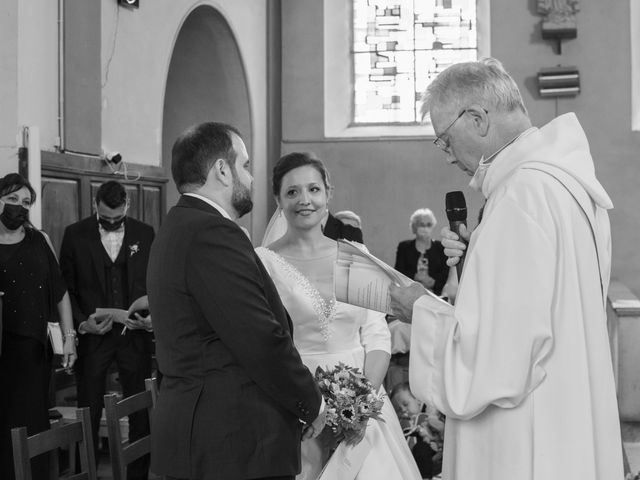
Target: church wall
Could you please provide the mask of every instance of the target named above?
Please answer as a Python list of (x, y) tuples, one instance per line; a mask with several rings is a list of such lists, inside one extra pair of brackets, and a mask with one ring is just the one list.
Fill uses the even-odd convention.
[(4, 175), (17, 167), (16, 146), (17, 100), (17, 26), (18, 0), (5, 0), (0, 17), (0, 101), (1, 106), (0, 113), (0, 175)]
[[(180, 27), (190, 12), (200, 5), (210, 5), (220, 12), (228, 23), (237, 41), (243, 61), (248, 84), (253, 136), (251, 143), (253, 156), (256, 160), (253, 166), (256, 179), (256, 195), (265, 198), (266, 104), (266, 0), (252, 0), (248, 2), (233, 0), (156, 0), (142, 1), (139, 12), (120, 9), (119, 13), (110, 2), (103, 2), (102, 61), (104, 78), (109, 64), (108, 80), (103, 87), (102, 99), (103, 147), (106, 151), (119, 150), (125, 159), (142, 164), (162, 166), (162, 145), (163, 111), (166, 80), (173, 49)], [(263, 202), (256, 206), (252, 230), (262, 230), (265, 216)], [(113, 30), (117, 14), (119, 17), (117, 41), (112, 55)]]
[(34, 0), (27, 2), (16, 0), (4, 0), (0, 9), (0, 56), (1, 62), (0, 85), (0, 171), (2, 175), (17, 170), (18, 165), (17, 150), (21, 137), (22, 126), (39, 126), (41, 145), (52, 148), (57, 141), (57, 2), (50, 0)]
[[(256, 161), (253, 168), (256, 179), (256, 194), (265, 199), (266, 171), (266, 0), (142, 0), (138, 10), (119, 7), (116, 0), (100, 1), (100, 90), (100, 121), (90, 123), (88, 135), (99, 139), (99, 144), (78, 153), (89, 154), (118, 151), (125, 161), (146, 166), (162, 166), (162, 134), (165, 85), (174, 44), (183, 21), (193, 9), (201, 5), (210, 5), (224, 16), (237, 40), (247, 76), (252, 124), (252, 153)], [(0, 174), (18, 170), (17, 150), (20, 145), (16, 139), (22, 125), (39, 126), (42, 150), (54, 150), (57, 144), (58, 81), (57, 0), (31, 0), (27, 2), (3, 0), (0, 10), (0, 51), (2, 62), (0, 85), (2, 104), (0, 117)], [(257, 205), (253, 229), (264, 229), (266, 201)]]
[[(640, 295), (640, 251), (637, 247), (640, 228), (640, 190), (635, 186), (640, 176), (640, 133), (631, 131), (629, 2), (580, 2), (581, 11), (578, 15), (578, 38), (562, 42), (562, 55), (556, 55), (555, 45), (540, 38), (540, 19), (535, 10), (535, 2), (514, 2), (510, 0), (491, 0), (491, 54), (502, 61), (520, 86), (534, 125), (542, 125), (552, 120), (557, 113), (576, 112), (589, 138), (598, 176), (611, 196), (616, 208), (611, 213), (613, 237), (613, 274)], [(433, 209), (441, 227), (445, 222), (444, 195), (448, 190), (463, 189), (467, 198), (470, 219), (474, 219), (483, 199), (466, 186), (468, 179), (457, 168), (447, 165), (442, 154), (432, 146), (430, 138), (337, 140), (323, 138), (323, 93), (321, 3), (314, 0), (283, 0), (283, 152), (311, 150), (325, 160), (336, 186), (331, 210), (352, 209), (363, 217), (365, 241), (374, 254), (389, 262), (394, 262), (396, 243), (411, 236), (407, 220), (414, 209), (425, 206)], [(583, 90), (576, 98), (558, 100), (538, 98), (534, 77), (540, 69), (558, 64), (578, 66)]]

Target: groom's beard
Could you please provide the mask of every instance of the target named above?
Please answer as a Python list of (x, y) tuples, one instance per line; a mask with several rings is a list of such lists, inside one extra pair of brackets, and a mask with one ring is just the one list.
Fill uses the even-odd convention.
[(238, 216), (240, 218), (251, 211), (253, 207), (253, 202), (251, 196), (251, 189), (245, 186), (240, 182), (237, 174), (234, 169), (233, 174), (233, 181), (232, 200), (231, 198), (232, 205)]

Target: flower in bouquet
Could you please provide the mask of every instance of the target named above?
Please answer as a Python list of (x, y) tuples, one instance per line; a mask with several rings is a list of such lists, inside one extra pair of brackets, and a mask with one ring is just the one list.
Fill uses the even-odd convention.
[(381, 417), (381, 411), (383, 404), (383, 395), (375, 393), (372, 385), (359, 369), (340, 363), (333, 368), (325, 370), (318, 366), (314, 376), (325, 399), (327, 416), (326, 417), (326, 428), (330, 429), (336, 442), (344, 440), (348, 443), (355, 442), (363, 436), (367, 423), (370, 418), (383, 421)]

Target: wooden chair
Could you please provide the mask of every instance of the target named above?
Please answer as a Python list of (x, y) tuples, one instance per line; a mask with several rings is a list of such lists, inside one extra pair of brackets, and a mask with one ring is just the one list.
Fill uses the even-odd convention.
[[(145, 389), (151, 393), (153, 406), (155, 408), (157, 401), (158, 394), (157, 379), (156, 377), (153, 377), (145, 379)], [(150, 417), (150, 421), (151, 423), (151, 419)]]
[[(26, 427), (13, 428), (11, 432), (14, 455), (14, 463), (16, 480), (32, 480), (31, 464), (30, 459), (49, 451), (51, 457), (50, 464), (51, 478), (59, 478), (58, 463), (58, 448), (69, 446), (72, 451), (77, 444), (79, 448), (81, 467), (81, 473), (71, 474), (66, 478), (74, 480), (97, 480), (96, 466), (89, 408), (83, 408), (76, 411), (76, 418), (80, 421), (75, 421), (28, 437)], [(75, 468), (72, 463), (71, 468)]]
[(127, 480), (126, 470), (129, 464), (151, 452), (151, 436), (147, 435), (130, 443), (128, 439), (124, 439), (120, 427), (120, 420), (132, 414), (146, 410), (150, 420), (153, 407), (153, 397), (152, 392), (147, 390), (123, 399), (119, 401), (116, 394), (104, 395), (104, 401), (109, 443), (109, 447), (113, 476), (113, 480)]

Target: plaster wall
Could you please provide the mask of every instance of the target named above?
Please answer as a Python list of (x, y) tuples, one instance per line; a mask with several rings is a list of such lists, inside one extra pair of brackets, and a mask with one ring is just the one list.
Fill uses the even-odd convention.
[(57, 142), (57, 51), (57, 2), (50, 0), (36, 0), (25, 2), (14, 0), (4, 0), (0, 9), (0, 57), (1, 61), (0, 82), (0, 156), (0, 175), (17, 171), (18, 167), (17, 150), (22, 141), (22, 126), (39, 126), (41, 145), (45, 148), (52, 148)]
[[(102, 148), (106, 151), (120, 151), (126, 161), (162, 167), (162, 154), (163, 111), (166, 82), (174, 46), (180, 29), (190, 12), (200, 6), (207, 5), (216, 9), (226, 20), (237, 42), (247, 78), (252, 125), (251, 153), (253, 157), (254, 191), (256, 198), (266, 199), (266, 47), (266, 0), (239, 1), (235, 0), (156, 0), (143, 2), (138, 10), (118, 8), (115, 2), (102, 2)], [(257, 201), (255, 208), (251, 231), (261, 232), (266, 222), (266, 201)]]
[[(266, 10), (267, 0), (164, 0), (142, 1), (139, 10), (122, 8), (114, 1), (100, 1), (101, 69), (101, 127), (95, 123), (100, 144), (90, 154), (119, 151), (127, 162), (162, 167), (162, 135), (165, 86), (174, 45), (182, 24), (192, 10), (202, 5), (212, 6), (224, 17), (237, 41), (248, 83), (252, 128), (252, 147), (256, 196), (266, 199)], [(58, 79), (57, 0), (3, 0), (0, 10), (0, 52), (2, 63), (0, 71), (0, 97), (3, 107), (0, 112), (0, 174), (16, 171), (18, 167), (17, 150), (19, 146), (19, 133), (22, 125), (34, 125), (40, 127), (41, 149), (53, 150), (58, 143), (57, 111), (58, 107)], [(266, 201), (257, 202), (252, 229), (262, 230), (266, 221)]]

